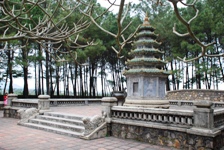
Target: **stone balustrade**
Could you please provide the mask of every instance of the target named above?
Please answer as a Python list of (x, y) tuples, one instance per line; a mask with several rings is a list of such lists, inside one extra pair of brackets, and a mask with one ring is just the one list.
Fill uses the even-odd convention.
[[(170, 101), (170, 104), (177, 106), (176, 108), (180, 107), (179, 109), (169, 108), (170, 109), (149, 108), (135, 107), (131, 107), (113, 106), (111, 109), (111, 131), (112, 135), (119, 138), (130, 139), (146, 142), (152, 144), (174, 147), (178, 149), (198, 149), (200, 146), (200, 149), (219, 149), (224, 146), (224, 142), (220, 142), (224, 137), (224, 111), (223, 104), (221, 103), (214, 102), (202, 100), (202, 101), (187, 102), (185, 101)], [(179, 106), (187, 106), (192, 109), (183, 109)]]
[(171, 106), (191, 106), (189, 107), (194, 106), (194, 101), (186, 101), (180, 100), (182, 101), (178, 100), (169, 100), (170, 107)]
[(140, 121), (147, 123), (150, 122), (155, 123), (159, 123), (167, 125), (183, 126), (187, 127), (193, 126), (193, 111), (186, 111), (188, 110), (183, 111), (179, 111), (163, 109), (140, 108), (136, 108), (130, 107), (122, 108), (118, 106), (114, 106), (116, 107), (112, 107), (112, 118), (115, 119), (122, 119)]
[(50, 99), (50, 105), (51, 107), (58, 106), (72, 106), (77, 105), (75, 106), (80, 105), (88, 105), (101, 104), (101, 99)]
[(224, 110), (215, 110), (214, 115), (214, 127), (216, 128), (224, 126)]
[(8, 105), (3, 108), (4, 110), (4, 117), (20, 118), (18, 115), (17, 110), (21, 109), (34, 108), (38, 109), (39, 111), (39, 113), (44, 113), (42, 112), (50, 111), (50, 107), (61, 106), (67, 106), (88, 105), (101, 104), (101, 99), (50, 99), (50, 96), (48, 95), (40, 95), (39, 94), (38, 99), (17, 99), (17, 96), (19, 95), (13, 94), (9, 94), (8, 97)]
[(12, 103), (11, 106), (14, 107), (31, 108), (38, 108), (38, 99), (28, 99), (30, 100), (24, 99), (14, 99), (13, 101), (12, 99)]
[[(172, 106), (177, 107), (184, 107), (188, 108), (192, 107), (192, 110), (194, 106), (195, 108), (194, 102), (196, 101), (184, 101), (180, 100), (182, 101), (178, 100), (169, 100), (169, 103), (170, 107), (174, 107)], [(224, 108), (224, 102), (212, 102), (212, 107), (216, 109), (220, 108)]]

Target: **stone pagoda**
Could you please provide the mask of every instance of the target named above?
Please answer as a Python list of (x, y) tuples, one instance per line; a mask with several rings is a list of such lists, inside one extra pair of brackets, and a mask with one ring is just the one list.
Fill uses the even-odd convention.
[(146, 14), (145, 20), (139, 29), (133, 46), (135, 48), (128, 54), (134, 59), (127, 60), (126, 64), (129, 69), (123, 72), (127, 79), (127, 97), (125, 101), (124, 106), (130, 106), (153, 107), (162, 107), (160, 106), (168, 107), (168, 101), (164, 100), (166, 88), (165, 84), (167, 78), (170, 73), (162, 69), (166, 62), (162, 60), (163, 51), (162, 52), (156, 48), (161, 44), (156, 41), (157, 36), (154, 32), (155, 29), (151, 26), (148, 19), (148, 15)]

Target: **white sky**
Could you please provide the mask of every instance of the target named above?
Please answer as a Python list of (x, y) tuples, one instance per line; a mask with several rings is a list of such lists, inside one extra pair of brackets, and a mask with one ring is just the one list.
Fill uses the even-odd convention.
[[(99, 2), (101, 6), (107, 8), (111, 5), (107, 0), (97, 0), (98, 4)], [(119, 7), (118, 6), (114, 6), (109, 10), (114, 12), (117, 13), (119, 9)], [(125, 4), (130, 3), (128, 2), (135, 3), (139, 3), (139, 0), (125, 0)], [(115, 4), (119, 5), (120, 1), (121, 0), (117, 0), (117, 2)], [(114, 0), (111, 0), (112, 3)]]

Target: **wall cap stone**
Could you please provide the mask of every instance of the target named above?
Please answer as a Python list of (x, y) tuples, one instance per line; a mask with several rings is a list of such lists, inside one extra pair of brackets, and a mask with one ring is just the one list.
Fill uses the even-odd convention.
[(9, 93), (8, 96), (11, 97), (18, 97), (18, 95), (13, 93)]
[(111, 102), (109, 103), (113, 102), (117, 102), (117, 98), (115, 97), (103, 97), (101, 101), (104, 102), (108, 103)]
[(224, 90), (218, 90), (204, 89), (182, 89), (184, 90), (179, 90), (167, 91), (167, 93), (171, 93), (184, 92), (191, 92), (195, 91), (200, 92), (198, 91), (203, 91), (208, 92), (206, 91), (215, 92), (224, 92)]
[(194, 106), (196, 106), (198, 108), (212, 108), (210, 107), (214, 104), (210, 101), (204, 100), (200, 100), (202, 101), (198, 101), (194, 102)]
[(220, 134), (221, 134), (221, 130), (216, 130), (218, 129), (214, 130), (216, 129), (206, 129), (202, 128), (192, 127), (191, 129), (187, 129), (187, 133), (194, 135), (197, 135), (209, 137), (215, 137)]
[(41, 99), (49, 99), (51, 97), (48, 95), (39, 95), (38, 98)]

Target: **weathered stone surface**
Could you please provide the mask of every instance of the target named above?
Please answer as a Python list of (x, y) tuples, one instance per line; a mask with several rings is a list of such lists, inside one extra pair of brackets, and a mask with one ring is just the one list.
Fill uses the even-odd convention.
[(19, 109), (18, 112), (21, 118), (21, 120), (17, 123), (20, 124), (27, 123), (29, 119), (33, 117), (38, 114), (38, 110), (35, 108), (29, 108), (27, 109)]
[(224, 101), (224, 90), (212, 90), (196, 89), (192, 89), (194, 90), (188, 89), (190, 90), (179, 90), (171, 91), (167, 92), (165, 99), (170, 100), (193, 100), (191, 101), (197, 100), (201, 100), (218, 101)]
[(172, 147), (179, 149), (194, 150), (218, 150), (224, 145), (223, 141), (224, 141), (224, 134), (222, 131), (222, 134), (218, 135), (215, 137), (209, 137), (197, 135), (190, 134), (183, 132), (159, 129), (152, 128), (146, 127), (136, 126), (120, 124), (116, 123), (112, 123), (112, 135), (118, 138), (138, 140), (144, 142), (157, 145), (162, 145)]
[(87, 135), (94, 131), (94, 130), (105, 122), (105, 116), (102, 116), (96, 115), (92, 117), (86, 117), (82, 119), (85, 129), (84, 135)]

